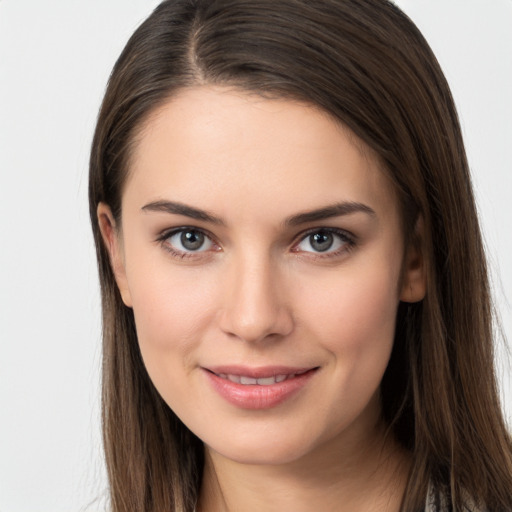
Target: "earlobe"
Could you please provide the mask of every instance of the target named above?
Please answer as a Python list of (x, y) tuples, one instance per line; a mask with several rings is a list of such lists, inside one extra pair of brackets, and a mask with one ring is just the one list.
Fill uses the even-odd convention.
[(97, 215), (98, 223), (102, 238), (109, 255), (110, 262), (115, 278), (119, 290), (123, 301), (126, 306), (132, 307), (131, 297), (126, 276), (125, 265), (123, 254), (122, 243), (120, 239), (120, 235), (117, 229), (115, 220), (112, 214), (110, 207), (104, 203), (99, 203), (97, 209)]
[(415, 227), (414, 234), (405, 253), (400, 300), (404, 302), (411, 303), (419, 302), (425, 297), (426, 291), (426, 273), (424, 253), (423, 249), (424, 231), (424, 225), (423, 220), (420, 216)]

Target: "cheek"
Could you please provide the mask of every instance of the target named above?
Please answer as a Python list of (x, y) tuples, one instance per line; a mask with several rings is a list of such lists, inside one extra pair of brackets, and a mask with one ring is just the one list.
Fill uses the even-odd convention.
[(207, 328), (214, 311), (215, 298), (210, 291), (214, 288), (208, 273), (198, 269), (191, 268), (184, 270), (169, 264), (165, 255), (154, 258), (133, 258), (131, 264), (126, 267), (132, 301), (138, 339), (144, 361), (151, 375), (161, 367), (171, 364), (175, 361), (187, 359), (200, 342), (202, 332)]
[(131, 289), (136, 328), (139, 345), (144, 364), (152, 382), (166, 403), (177, 413), (188, 411), (187, 400), (191, 393), (190, 384), (190, 376), (197, 364), (196, 354), (210, 322), (210, 312), (215, 301), (208, 292), (209, 286), (204, 285), (204, 276), (193, 275), (189, 272), (170, 272), (167, 264), (164, 273), (154, 267), (143, 275), (132, 276)]
[(393, 343), (398, 302), (397, 284), (399, 277), (399, 268), (395, 266), (382, 265), (361, 265), (360, 269), (352, 267), (349, 273), (340, 268), (320, 282), (316, 282), (306, 302), (301, 307), (307, 317), (306, 323), (316, 332), (324, 347), (336, 357), (339, 364), (344, 365), (346, 371), (350, 371), (351, 366), (357, 372), (373, 368), (377, 371), (385, 369)]
[[(308, 302), (303, 303), (304, 325), (308, 325), (310, 339), (315, 339), (329, 355), (330, 363), (330, 378), (333, 385), (324, 389), (324, 413), (331, 421), (330, 435), (335, 435), (339, 430), (344, 428), (373, 404), (390, 357), (393, 344), (398, 303), (397, 290), (398, 271), (392, 272), (366, 268), (363, 273), (356, 272), (346, 275), (341, 271), (324, 282), (317, 282), (315, 288), (316, 292), (310, 294)], [(332, 404), (343, 404), (339, 407), (332, 407)]]

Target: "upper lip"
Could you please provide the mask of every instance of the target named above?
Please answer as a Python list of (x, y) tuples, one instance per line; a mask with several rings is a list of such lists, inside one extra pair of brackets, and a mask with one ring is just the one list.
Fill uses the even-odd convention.
[(291, 375), (303, 373), (318, 368), (314, 366), (302, 366), (298, 367), (286, 366), (270, 366), (252, 367), (240, 365), (223, 365), (221, 366), (212, 366), (204, 367), (204, 369), (216, 374), (244, 376), (258, 379), (259, 378), (265, 378), (274, 377), (280, 375)]

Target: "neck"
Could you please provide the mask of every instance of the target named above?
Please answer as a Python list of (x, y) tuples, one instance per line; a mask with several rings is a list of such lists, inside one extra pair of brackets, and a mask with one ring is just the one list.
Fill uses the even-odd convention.
[(299, 460), (280, 465), (260, 465), (246, 464), (227, 459), (213, 450), (206, 448), (204, 476), (197, 512), (232, 512), (242, 510), (246, 512), (280, 512), (287, 509), (301, 512), (320, 510), (328, 512), (399, 512), (410, 465), (409, 455), (389, 436), (385, 435), (383, 426), (379, 423), (375, 426), (372, 438), (344, 440), (340, 439), (330, 440)]

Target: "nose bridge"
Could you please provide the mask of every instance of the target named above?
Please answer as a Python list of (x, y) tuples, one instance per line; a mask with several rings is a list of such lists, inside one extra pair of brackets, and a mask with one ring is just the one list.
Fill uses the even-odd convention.
[(245, 341), (255, 342), (274, 336), (282, 336), (288, 334), (292, 328), (292, 321), (290, 312), (284, 300), (282, 277), (279, 267), (265, 251), (244, 251), (232, 258), (227, 278), (224, 308), (221, 317), (221, 326), (224, 331)]

